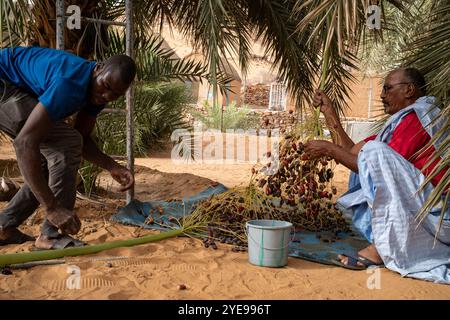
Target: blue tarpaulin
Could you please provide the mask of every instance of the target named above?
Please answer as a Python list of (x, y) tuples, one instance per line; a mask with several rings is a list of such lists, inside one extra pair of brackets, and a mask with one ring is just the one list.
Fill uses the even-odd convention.
[[(125, 224), (142, 227), (148, 229), (167, 230), (167, 226), (174, 227), (178, 226), (175, 222), (171, 221), (170, 217), (181, 218), (191, 213), (194, 205), (198, 202), (207, 199), (212, 195), (221, 193), (227, 191), (226, 186), (220, 185), (208, 188), (196, 195), (179, 201), (172, 201), (170, 202), (157, 200), (145, 202), (134, 200), (124, 207), (119, 210), (110, 220)], [(360, 235), (355, 230), (348, 232), (341, 232), (337, 234), (326, 232), (297, 231), (289, 245), (289, 256), (296, 257), (316, 262), (327, 264), (336, 264), (338, 254), (344, 254), (356, 256), (356, 253), (363, 248), (370, 244)], [(151, 214), (154, 222), (151, 224), (145, 223)], [(335, 242), (326, 242), (326, 239), (336, 238)]]

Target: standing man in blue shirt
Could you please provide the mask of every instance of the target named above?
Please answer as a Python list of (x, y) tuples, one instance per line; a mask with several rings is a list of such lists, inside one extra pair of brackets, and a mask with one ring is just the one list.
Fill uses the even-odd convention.
[[(136, 64), (130, 57), (123, 55), (114, 56), (102, 63), (91, 62), (64, 51), (37, 47), (17, 47), (0, 50), (0, 129), (12, 138), (17, 157), (18, 164), (25, 181), (23, 186), (0, 214), (0, 245), (29, 241), (35, 239), (16, 229), (41, 205), (45, 209), (46, 217), (39, 236), (34, 243), (37, 249), (51, 249), (84, 244), (68, 235), (77, 233), (81, 226), (81, 222), (73, 211), (76, 195), (76, 176), (80, 163), (83, 158), (109, 171), (113, 178), (121, 184), (121, 192), (130, 189), (134, 183), (134, 177), (130, 171), (99, 150), (91, 138), (97, 115), (107, 103), (115, 100), (124, 95), (135, 77), (136, 71)], [(78, 113), (73, 128), (64, 122), (65, 117)]]

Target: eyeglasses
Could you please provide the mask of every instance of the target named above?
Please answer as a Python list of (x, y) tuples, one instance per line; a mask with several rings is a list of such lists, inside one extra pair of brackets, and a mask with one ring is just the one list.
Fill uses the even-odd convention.
[(383, 93), (385, 93), (392, 89), (394, 86), (402, 84), (408, 84), (412, 82), (399, 82), (401, 83), (397, 83), (389, 85), (383, 85), (382, 90)]

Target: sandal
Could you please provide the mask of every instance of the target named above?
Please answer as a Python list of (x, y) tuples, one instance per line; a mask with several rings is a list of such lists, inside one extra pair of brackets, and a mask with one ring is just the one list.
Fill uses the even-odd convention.
[[(56, 238), (44, 239), (43, 240), (42, 234), (36, 241), (34, 247), (33, 245), (32, 251), (52, 250), (57, 249), (64, 249), (70, 247), (81, 247), (86, 245), (86, 243), (79, 240), (73, 238), (67, 235), (61, 235)], [(36, 243), (40, 242), (41, 246), (38, 247)]]
[[(334, 260), (335, 264), (343, 267), (346, 268), (354, 270), (364, 270), (371, 266), (384, 266), (384, 263), (377, 263), (367, 258), (361, 256), (361, 255), (357, 254), (357, 256), (354, 256), (342, 254), (342, 256), (348, 257), (348, 261), (346, 265), (339, 260)], [(362, 265), (362, 266), (358, 264), (358, 262), (364, 265)]]

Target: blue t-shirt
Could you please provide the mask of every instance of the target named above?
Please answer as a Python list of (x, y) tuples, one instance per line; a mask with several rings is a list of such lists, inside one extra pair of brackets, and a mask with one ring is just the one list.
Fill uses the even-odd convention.
[(36, 47), (16, 47), (0, 50), (0, 79), (6, 80), (12, 84), (36, 95), (38, 99), (45, 107), (50, 117), (54, 121), (61, 120), (83, 109), (89, 114), (95, 116), (104, 108), (104, 105), (100, 106), (91, 105), (88, 100), (88, 91), (92, 72), (97, 62), (91, 62), (70, 53), (64, 51), (46, 48)]

